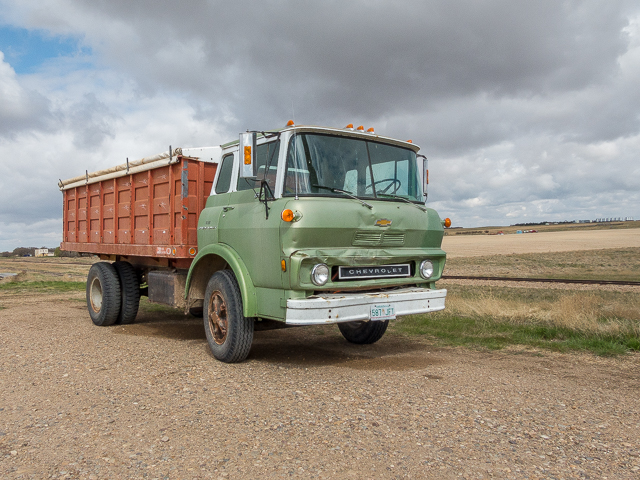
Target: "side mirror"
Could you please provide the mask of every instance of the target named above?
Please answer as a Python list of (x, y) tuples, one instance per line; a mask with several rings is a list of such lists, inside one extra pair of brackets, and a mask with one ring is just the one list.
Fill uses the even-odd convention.
[(426, 156), (422, 155), (417, 155), (417, 157), (422, 159), (422, 185), (423, 193), (426, 202), (428, 195), (429, 174), (428, 167), (428, 160)]
[(257, 135), (256, 132), (248, 132), (246, 133), (241, 133), (239, 139), (239, 148), (240, 170), (240, 178), (256, 178), (256, 160), (255, 162)]

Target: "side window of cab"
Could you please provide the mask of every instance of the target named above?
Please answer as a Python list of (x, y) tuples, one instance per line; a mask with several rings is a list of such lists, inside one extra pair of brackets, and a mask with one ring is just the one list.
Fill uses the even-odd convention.
[(233, 154), (228, 154), (223, 157), (220, 167), (220, 171), (217, 182), (215, 188), (215, 193), (218, 194), (227, 193), (229, 190), (232, 176), (233, 164)]

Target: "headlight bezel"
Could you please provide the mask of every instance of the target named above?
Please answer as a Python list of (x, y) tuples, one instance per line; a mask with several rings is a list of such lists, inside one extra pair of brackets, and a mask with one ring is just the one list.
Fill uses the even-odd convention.
[[(315, 264), (311, 271), (310, 277), (313, 284), (319, 287), (325, 286), (330, 278), (331, 271), (329, 267), (325, 263)], [(320, 271), (323, 269), (327, 270), (324, 272)], [(325, 277), (323, 282), (321, 276)]]
[[(435, 273), (435, 269), (434, 262), (430, 259), (425, 259), (420, 263), (419, 270), (420, 275), (423, 279), (427, 280), (431, 279)], [(425, 274), (428, 273), (428, 275)]]

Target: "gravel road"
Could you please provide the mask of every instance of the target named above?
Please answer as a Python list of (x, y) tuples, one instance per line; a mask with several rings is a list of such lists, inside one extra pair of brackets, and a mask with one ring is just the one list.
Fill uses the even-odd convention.
[(640, 478), (640, 354), (612, 360), (586, 355), (523, 351), (489, 353), (437, 348), (426, 342), (389, 335), (373, 346), (360, 347), (347, 344), (334, 326), (258, 332), (248, 361), (237, 365), (220, 364), (209, 354), (200, 320), (175, 314), (143, 313), (135, 325), (95, 328), (87, 316), (82, 293), (22, 296), (2, 291), (0, 299), (0, 473), (2, 478), (332, 478), (376, 479), (401, 478)]

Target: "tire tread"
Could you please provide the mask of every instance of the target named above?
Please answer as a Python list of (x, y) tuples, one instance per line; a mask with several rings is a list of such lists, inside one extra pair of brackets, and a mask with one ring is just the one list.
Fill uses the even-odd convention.
[(136, 272), (132, 265), (128, 262), (122, 261), (116, 261), (113, 265), (118, 274), (121, 288), (121, 298), (122, 298), (120, 311), (115, 324), (130, 324), (134, 322), (138, 312), (140, 299), (140, 286)]
[(350, 322), (338, 324), (339, 329), (345, 339), (351, 343), (364, 345), (367, 344), (372, 344), (380, 340), (386, 331), (389, 323), (388, 320), (386, 321)]
[[(245, 360), (249, 354), (252, 345), (254, 328), (253, 318), (244, 317), (241, 292), (235, 276), (231, 270), (220, 270), (212, 275), (207, 286), (204, 304), (204, 313), (203, 317), (208, 343), (215, 358), (226, 363), (236, 363)], [(225, 300), (229, 320), (227, 338), (223, 345), (216, 344), (209, 330), (208, 319), (208, 300), (214, 289), (228, 296)]]

